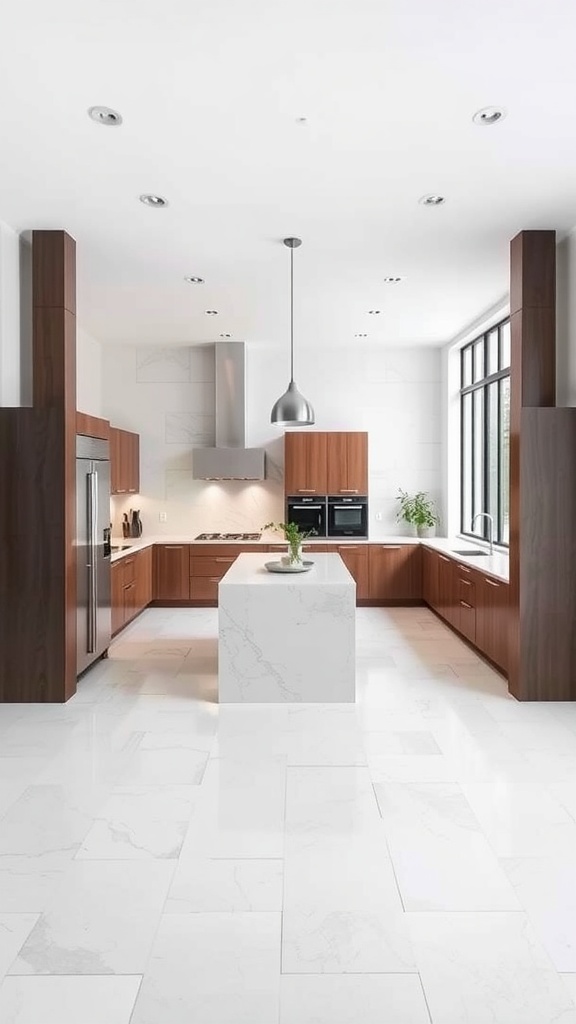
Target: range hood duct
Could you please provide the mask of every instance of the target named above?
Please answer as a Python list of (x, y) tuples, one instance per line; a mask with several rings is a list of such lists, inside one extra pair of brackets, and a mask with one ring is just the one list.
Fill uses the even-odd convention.
[(216, 479), (261, 480), (265, 478), (265, 450), (260, 448), (247, 448), (245, 444), (246, 428), (245, 396), (246, 392), (245, 369), (245, 344), (238, 342), (223, 342), (215, 344), (215, 432), (216, 448), (195, 448), (193, 455), (193, 479)]

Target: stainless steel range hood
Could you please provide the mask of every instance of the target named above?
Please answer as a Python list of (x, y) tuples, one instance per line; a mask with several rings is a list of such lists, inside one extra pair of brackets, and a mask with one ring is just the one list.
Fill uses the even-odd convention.
[(246, 448), (245, 443), (245, 394), (246, 390), (245, 373), (245, 344), (238, 342), (223, 342), (215, 344), (215, 432), (216, 448), (195, 448), (193, 455), (193, 478), (198, 479), (231, 479), (260, 480), (265, 478), (265, 450), (260, 448)]

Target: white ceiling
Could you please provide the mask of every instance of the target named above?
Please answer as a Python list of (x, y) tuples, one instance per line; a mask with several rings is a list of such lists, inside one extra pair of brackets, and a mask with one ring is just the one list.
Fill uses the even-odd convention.
[[(281, 238), (295, 234), (304, 240), (295, 257), (296, 346), (360, 345), (353, 334), (368, 332), (370, 344), (442, 344), (508, 291), (508, 240), (522, 228), (554, 228), (562, 233), (576, 224), (576, 133), (574, 129), (576, 5), (570, 0), (294, 0), (282, 4), (269, 0), (103, 0), (91, 5), (73, 0), (20, 0), (3, 13), (0, 46), (0, 218), (19, 231), (31, 228), (65, 228), (78, 240), (79, 322), (100, 340), (163, 344), (209, 341), (228, 331), (237, 339), (284, 347), (288, 344), (289, 254)], [(90, 121), (85, 111), (93, 104), (106, 104), (122, 112), (124, 125), (107, 129)], [(492, 127), (476, 127), (472, 113), (487, 105), (505, 105), (509, 117)], [(164, 210), (147, 209), (137, 199), (145, 191), (167, 196), (170, 206)], [(418, 197), (431, 191), (447, 196), (447, 204), (434, 210), (417, 204)], [(382, 284), (385, 275), (405, 275), (408, 281), (392, 287)], [(205, 285), (186, 285), (185, 274), (204, 276)]]

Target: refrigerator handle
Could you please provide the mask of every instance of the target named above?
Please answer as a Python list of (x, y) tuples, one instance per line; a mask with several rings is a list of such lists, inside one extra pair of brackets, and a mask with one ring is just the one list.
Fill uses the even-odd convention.
[(87, 475), (88, 497), (88, 539), (89, 561), (88, 565), (89, 573), (88, 600), (88, 653), (92, 653), (96, 650), (97, 616), (97, 592), (96, 588), (97, 582), (96, 570), (97, 552), (97, 511), (98, 507), (97, 480), (97, 472), (91, 470)]

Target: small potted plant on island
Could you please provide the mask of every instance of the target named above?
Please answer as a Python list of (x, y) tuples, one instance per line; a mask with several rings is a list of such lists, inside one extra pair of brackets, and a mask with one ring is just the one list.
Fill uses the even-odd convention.
[(316, 534), (316, 530), (304, 531), (300, 531), (299, 527), (294, 523), (272, 523), (274, 522), (263, 525), (262, 529), (265, 530), (271, 529), (282, 532), (288, 544), (288, 551), (286, 556), (283, 556), (281, 560), (284, 565), (292, 566), (302, 564), (302, 543), (309, 537)]
[(401, 504), (396, 520), (405, 522), (414, 528), (420, 538), (434, 536), (436, 526), (439, 522), (439, 518), (434, 501), (424, 492), (418, 492), (414, 495), (410, 495), (400, 488), (396, 500)]

